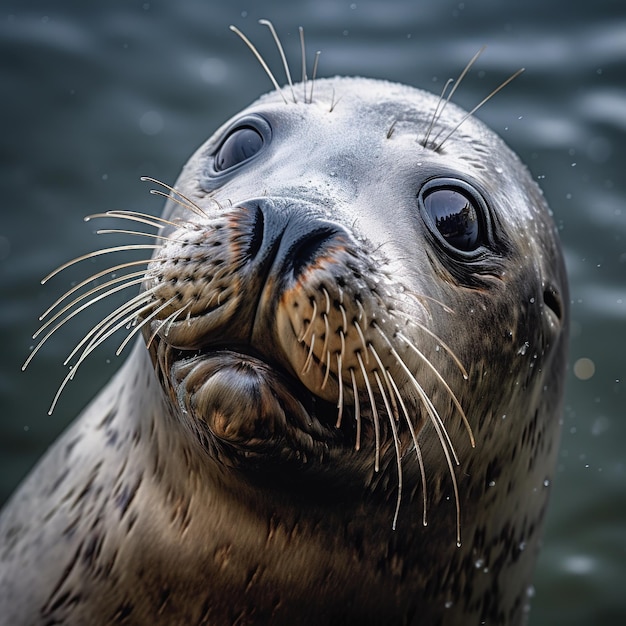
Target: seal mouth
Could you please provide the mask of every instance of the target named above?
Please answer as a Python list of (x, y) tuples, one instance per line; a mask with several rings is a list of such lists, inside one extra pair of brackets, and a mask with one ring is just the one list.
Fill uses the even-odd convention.
[(310, 391), (291, 370), (288, 364), (270, 358), (249, 344), (212, 343), (195, 350), (183, 350), (168, 344), (167, 340), (157, 335), (151, 349), (155, 351), (159, 369), (166, 375), (167, 390), (180, 418), (207, 449), (218, 454), (227, 465), (256, 470), (282, 466), (286, 463), (309, 464), (315, 459), (321, 467), (333, 453), (343, 453), (354, 446), (354, 420), (347, 419), (337, 424), (337, 406)]

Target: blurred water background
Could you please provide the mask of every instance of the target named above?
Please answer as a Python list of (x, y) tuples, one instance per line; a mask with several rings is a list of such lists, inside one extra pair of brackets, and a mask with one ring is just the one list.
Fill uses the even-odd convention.
[(173, 183), (186, 158), (222, 122), (270, 87), (269, 81), (242, 42), (227, 27), (232, 23), (245, 30), (277, 68), (277, 56), (266, 29), (256, 23), (260, 17), (272, 18), (296, 69), (299, 65), (298, 25), (305, 26), (309, 51), (321, 50), (320, 75), (361, 75), (395, 80), (439, 92), (447, 77), (455, 77), (482, 44), (488, 47), (454, 99), (468, 109), (520, 66), (527, 71), (477, 113), (520, 154), (544, 189), (561, 231), (571, 282), (572, 342), (562, 446), (542, 553), (536, 574), (531, 626), (621, 626), (626, 623), (626, 421), (624, 413), (626, 357), (626, 6), (619, 2), (596, 0), (592, 3), (536, 0), (331, 1), (151, 0), (0, 0), (0, 502), (4, 501), (38, 457), (119, 366), (112, 344), (91, 357), (49, 418), (46, 411), (65, 370), (61, 364), (68, 350), (103, 312), (77, 319), (44, 348), (26, 373), (19, 372), (40, 314), (72, 281), (86, 276), (86, 267), (41, 288), (38, 281), (50, 270), (70, 258), (117, 240), (95, 237), (95, 226), (82, 220), (83, 215), (114, 209), (134, 209), (159, 214), (161, 204), (138, 178), (145, 174)]

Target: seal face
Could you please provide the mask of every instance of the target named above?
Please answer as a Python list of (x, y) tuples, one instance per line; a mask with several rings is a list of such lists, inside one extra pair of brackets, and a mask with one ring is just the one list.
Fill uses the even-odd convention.
[(566, 354), (567, 284), (556, 232), (540, 191), (515, 155), (484, 125), (434, 95), (402, 85), (367, 79), (324, 79), (295, 86), (292, 99), (274, 90), (226, 123), (190, 159), (170, 195), (161, 219), (120, 212), (116, 216), (159, 227), (154, 254), (140, 278), (142, 292), (89, 336), (79, 363), (106, 334), (134, 319), (144, 338), (120, 372), (43, 460), (0, 517), (0, 602), (14, 622), (192, 624), (281, 623), (521, 624), (557, 450)]

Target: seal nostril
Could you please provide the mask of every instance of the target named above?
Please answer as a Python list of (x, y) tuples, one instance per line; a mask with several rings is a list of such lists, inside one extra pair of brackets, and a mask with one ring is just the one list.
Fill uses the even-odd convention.
[(263, 244), (264, 231), (265, 225), (265, 220), (263, 212), (259, 206), (255, 206), (252, 228), (250, 230), (250, 237), (248, 245), (248, 254), (251, 260), (252, 259), (256, 258)]
[(289, 256), (291, 262), (293, 274), (297, 277), (302, 273), (323, 254), (324, 248), (328, 241), (336, 234), (334, 229), (330, 228), (325, 228), (310, 235), (296, 243), (290, 251)]
[(543, 294), (543, 298), (544, 304), (550, 308), (555, 314), (559, 320), (562, 320), (563, 310), (561, 298), (559, 293), (554, 287), (550, 286), (545, 288)]

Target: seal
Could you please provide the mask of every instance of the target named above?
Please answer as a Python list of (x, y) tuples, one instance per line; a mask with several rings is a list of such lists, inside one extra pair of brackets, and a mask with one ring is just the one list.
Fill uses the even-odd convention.
[(158, 231), (152, 244), (127, 246), (154, 250), (144, 270), (135, 261), (99, 273), (73, 288), (52, 307), (40, 332), (45, 339), (78, 312), (106, 294), (141, 283), (141, 292), (101, 321), (73, 351), (74, 365), (62, 388), (86, 357), (116, 329), (129, 328), (121, 347), (140, 337), (125, 365), (52, 448), (13, 497), (0, 517), (0, 613), (9, 624), (508, 624), (522, 624), (527, 613), (531, 580), (557, 452), (567, 343), (567, 283), (557, 233), (540, 190), (514, 153), (479, 121), (442, 97), (399, 84), (362, 78), (305, 79), (294, 86), (289, 76), (287, 87), (275, 89), (224, 124), (189, 160), (174, 187), (160, 187), (168, 198), (162, 218), (118, 210), (108, 215)]

